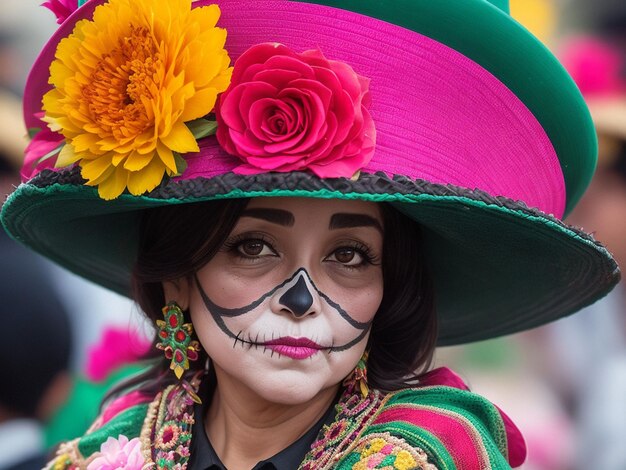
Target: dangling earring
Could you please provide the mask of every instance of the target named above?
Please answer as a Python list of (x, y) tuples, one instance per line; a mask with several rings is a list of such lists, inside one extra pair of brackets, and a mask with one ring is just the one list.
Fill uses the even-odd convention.
[(367, 365), (368, 351), (365, 351), (356, 366), (351, 375), (346, 378), (344, 385), (353, 391), (358, 385), (363, 398), (367, 397), (369, 393), (369, 389), (367, 381)]
[(198, 341), (192, 339), (193, 331), (193, 327), (191, 323), (184, 323), (184, 317), (182, 311), (176, 302), (170, 302), (162, 309), (164, 320), (157, 320), (158, 334), (159, 343), (155, 344), (157, 348), (163, 350), (166, 358), (171, 360), (170, 369), (173, 370), (177, 378), (180, 379), (184, 372), (189, 369), (189, 361), (194, 361), (198, 359), (200, 348)]

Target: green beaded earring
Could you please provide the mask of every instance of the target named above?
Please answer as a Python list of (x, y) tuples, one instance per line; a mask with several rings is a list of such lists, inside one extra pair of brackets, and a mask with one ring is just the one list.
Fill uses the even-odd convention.
[(171, 360), (170, 369), (173, 370), (177, 378), (180, 379), (185, 371), (189, 369), (189, 361), (194, 361), (198, 359), (200, 348), (198, 341), (192, 339), (193, 331), (193, 327), (191, 323), (184, 323), (184, 318), (183, 313), (177, 303), (172, 301), (162, 308), (164, 320), (157, 320), (158, 334), (159, 341), (156, 345), (157, 348), (163, 350), (166, 358)]

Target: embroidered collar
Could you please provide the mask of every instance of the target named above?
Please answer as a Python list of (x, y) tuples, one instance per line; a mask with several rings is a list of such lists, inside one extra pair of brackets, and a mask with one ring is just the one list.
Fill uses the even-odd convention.
[[(142, 445), (146, 465), (153, 463), (156, 470), (186, 470), (189, 462), (192, 432), (197, 432), (194, 415), (195, 409), (194, 397), (198, 392), (202, 376), (198, 374), (189, 382), (183, 381), (179, 384), (168, 387), (150, 404), (141, 434)], [(350, 384), (344, 390), (334, 410), (336, 414), (333, 420), (328, 417), (334, 415), (329, 410), (323, 425), (309, 451), (300, 465), (300, 470), (322, 470), (331, 467), (351, 450), (360, 435), (374, 417), (384, 401), (384, 395), (376, 390), (371, 390), (365, 397)]]

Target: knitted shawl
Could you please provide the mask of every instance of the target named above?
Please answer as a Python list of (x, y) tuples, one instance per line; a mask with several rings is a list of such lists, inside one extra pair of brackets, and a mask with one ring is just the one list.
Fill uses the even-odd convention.
[[(299, 468), (303, 470), (337, 469), (342, 470), (390, 469), (461, 470), (509, 469), (521, 466), (527, 450), (520, 432), (506, 415), (486, 399), (469, 391), (461, 379), (449, 370), (441, 367), (421, 377), (420, 386), (386, 394), (371, 388), (365, 397), (352, 383), (346, 386), (336, 406), (336, 416), (331, 424), (323, 427)], [(61, 445), (47, 469), (58, 470), (123, 468), (127, 470), (155, 469), (162, 470), (185, 470), (190, 456), (191, 431), (194, 420), (194, 400), (199, 380), (168, 386), (152, 398), (135, 391), (119, 398), (109, 405), (84, 436)]]

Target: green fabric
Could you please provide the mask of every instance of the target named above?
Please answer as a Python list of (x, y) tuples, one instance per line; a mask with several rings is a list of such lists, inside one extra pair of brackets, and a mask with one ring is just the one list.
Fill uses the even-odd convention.
[(482, 429), (485, 435), (493, 436), (494, 441), (502, 448), (506, 448), (506, 435), (500, 414), (493, 404), (481, 396), (471, 392), (450, 387), (437, 386), (420, 389), (411, 389), (399, 392), (393, 395), (387, 403), (389, 407), (398, 404), (411, 404), (416, 403), (427, 406), (431, 406), (459, 413), (469, 420), (477, 427)]
[(99, 414), (101, 403), (108, 390), (125, 378), (145, 370), (144, 366), (134, 364), (122, 367), (114, 372), (101, 382), (94, 382), (80, 375), (75, 377), (71, 393), (67, 400), (55, 414), (45, 428), (45, 434), (46, 448), (51, 448), (61, 442), (68, 441), (83, 435)]
[(509, 0), (486, 0), (504, 12), (508, 14), (510, 14), (510, 9)]
[(384, 20), (423, 34), (456, 50), (481, 65), (501, 81), (526, 105), (541, 124), (555, 148), (565, 179), (567, 195), (566, 214), (570, 212), (588, 185), (596, 165), (597, 143), (593, 122), (583, 98), (573, 80), (549, 50), (508, 14), (508, 0), (490, 0), (498, 8), (494, 8), (485, 0), (396, 0), (392, 2), (376, 0), (306, 0), (315, 3), (341, 8)]
[(108, 437), (118, 438), (119, 435), (123, 435), (130, 439), (139, 436), (148, 410), (148, 404), (142, 404), (130, 408), (122, 412), (113, 418), (102, 427), (89, 434), (87, 434), (80, 439), (78, 446), (82, 455), (86, 457), (100, 450), (102, 443), (106, 441)]
[[(506, 431), (501, 416), (493, 404), (484, 398), (471, 392), (450, 387), (439, 386), (421, 388), (401, 391), (395, 394), (387, 401), (386, 406), (391, 407), (397, 405), (411, 405), (430, 406), (439, 410), (446, 410), (463, 417), (480, 436), (482, 444), (486, 450), (491, 464), (490, 469), (511, 469), (506, 457), (507, 441)], [(423, 448), (439, 469), (445, 468), (456, 469), (452, 456), (447, 448), (440, 441), (438, 437), (429, 432), (410, 423), (402, 422), (392, 422), (368, 427), (368, 433), (391, 431), (396, 435), (403, 438), (412, 445)]]

